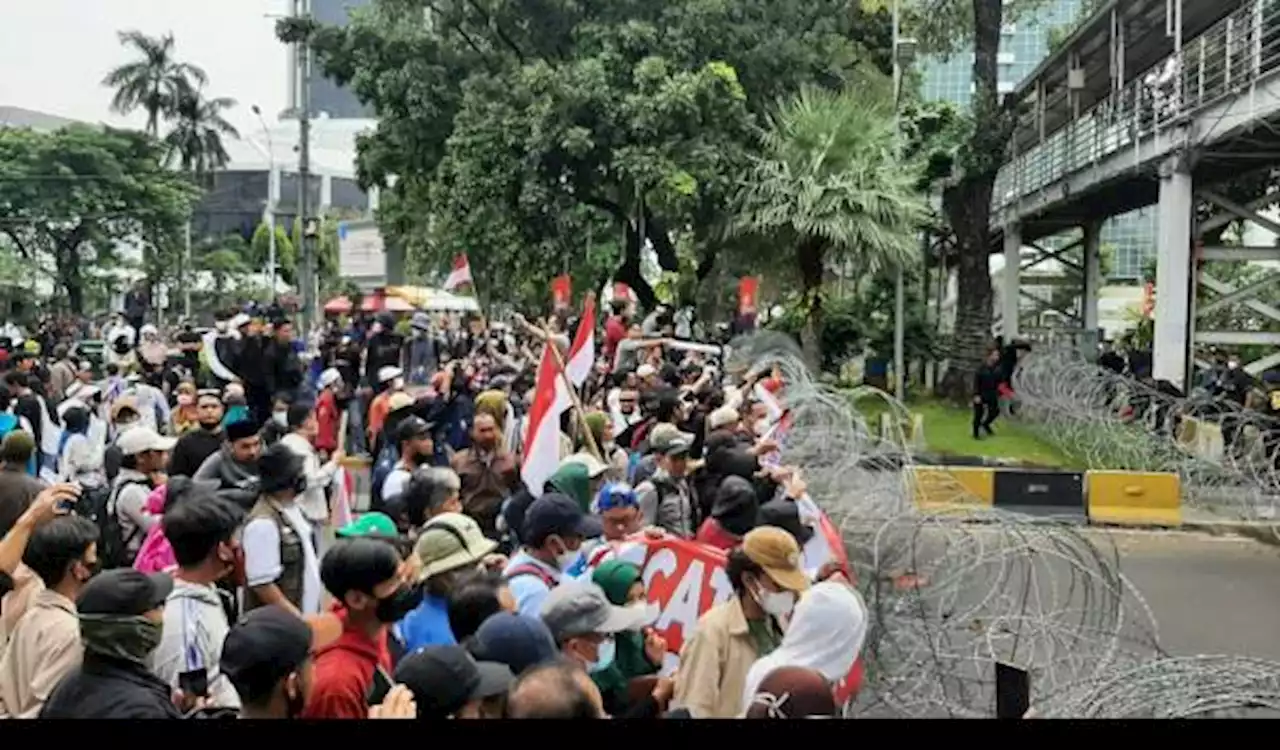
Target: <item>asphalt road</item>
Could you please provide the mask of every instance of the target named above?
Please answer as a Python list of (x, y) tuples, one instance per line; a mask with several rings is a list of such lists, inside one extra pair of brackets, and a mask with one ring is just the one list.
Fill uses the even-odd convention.
[(1182, 532), (1135, 532), (1091, 530), (1090, 535), (1112, 539), (1120, 555), (1120, 571), (1129, 577), (1153, 611), (1159, 627), (1159, 639), (1163, 648), (1175, 656), (1223, 654), (1280, 660), (1280, 547), (1268, 546), (1252, 540)]

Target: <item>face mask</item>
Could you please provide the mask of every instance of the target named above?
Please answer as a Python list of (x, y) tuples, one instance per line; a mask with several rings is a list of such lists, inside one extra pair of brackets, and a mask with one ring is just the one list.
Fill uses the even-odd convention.
[(589, 673), (597, 673), (606, 669), (612, 665), (614, 661), (616, 653), (616, 645), (614, 639), (610, 638), (601, 643), (598, 648), (598, 654), (596, 660), (587, 666)]
[(391, 388), (394, 390), (403, 390), (405, 386), (405, 380), (402, 378), (397, 378), (392, 381)]
[(274, 422), (282, 427), (287, 427), (287, 411), (275, 411), (272, 416)]
[(189, 394), (179, 394), (176, 399), (179, 406), (191, 406), (194, 402), (194, 397)]
[(79, 615), (82, 638), (86, 653), (102, 657), (118, 659), (145, 666), (148, 658), (160, 643), (163, 633), (163, 625), (140, 616), (126, 617), (111, 615)]
[(422, 592), (420, 588), (401, 585), (391, 596), (379, 600), (375, 612), (375, 616), (379, 622), (389, 624), (398, 622), (414, 610), (420, 603), (422, 599)]
[(759, 590), (756, 597), (762, 609), (768, 614), (776, 618), (783, 618), (789, 616), (795, 607), (796, 599), (795, 593), (790, 591), (774, 592)]
[(556, 563), (559, 570), (564, 571), (569, 570), (577, 562), (581, 555), (581, 549), (575, 550), (570, 550), (566, 547), (563, 552), (556, 554)]

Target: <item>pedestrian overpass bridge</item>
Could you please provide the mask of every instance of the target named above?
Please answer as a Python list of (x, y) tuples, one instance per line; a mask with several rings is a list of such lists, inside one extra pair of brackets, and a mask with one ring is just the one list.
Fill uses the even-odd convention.
[[(1280, 222), (1258, 213), (1280, 201), (1280, 193), (1265, 194), (1265, 181), (1255, 180), (1259, 191), (1241, 199), (1241, 178), (1280, 166), (1280, 0), (1110, 0), (1009, 96), (1016, 97), (1018, 117), (1008, 162), (1000, 169), (993, 193), (992, 228), (1005, 253), (999, 312), (1005, 338), (1018, 335), (1019, 298), (1029, 295), (1018, 286), (1022, 272), (1050, 257), (1077, 271), (1084, 289), (1078, 320), (1085, 332), (1096, 331), (1101, 221), (1145, 206), (1158, 205), (1154, 376), (1185, 388), (1196, 345), (1280, 344), (1280, 311), (1256, 299), (1257, 292), (1280, 283), (1280, 272), (1238, 289), (1199, 270), (1200, 261), (1280, 260), (1280, 247), (1225, 246), (1217, 239), (1228, 224), (1243, 220), (1280, 235)], [(1233, 305), (1245, 305), (1261, 324), (1258, 331), (1196, 331), (1196, 319)], [(1247, 364), (1256, 373), (1280, 363), (1280, 353)], [(1075, 242), (1056, 248), (1042, 239), (1077, 231)], [(1082, 247), (1083, 263), (1072, 263), (1062, 254)], [(1034, 246), (1042, 255), (1028, 263), (1022, 251)]]

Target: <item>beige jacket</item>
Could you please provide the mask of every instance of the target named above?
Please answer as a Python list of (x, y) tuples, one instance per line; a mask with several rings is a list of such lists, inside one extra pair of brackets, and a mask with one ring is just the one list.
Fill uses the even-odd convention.
[(19, 564), (12, 575), (15, 588), (0, 600), (0, 654), (4, 653), (4, 648), (30, 604), (38, 593), (44, 589), (43, 581), (29, 568), (23, 564)]
[(0, 663), (0, 718), (35, 718), (59, 682), (82, 662), (83, 650), (75, 607), (72, 601), (52, 590), (42, 589), (33, 598), (8, 643)]
[(675, 677), (675, 690), (671, 706), (687, 708), (694, 718), (735, 718), (741, 714), (741, 698), (749, 668), (759, 657), (738, 597), (734, 596), (730, 600), (715, 606), (700, 618), (690, 638), (684, 642), (680, 655), (679, 669)]

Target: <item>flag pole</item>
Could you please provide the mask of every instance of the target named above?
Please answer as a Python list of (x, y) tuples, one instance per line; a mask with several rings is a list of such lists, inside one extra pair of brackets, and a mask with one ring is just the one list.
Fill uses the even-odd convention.
[(580, 428), (584, 433), (585, 441), (592, 454), (603, 463), (606, 463), (592, 433), (580, 400), (577, 390), (568, 377), (563, 356), (556, 345), (554, 335), (545, 326), (542, 331), (547, 335), (546, 345), (551, 351), (555, 359), (559, 374), (567, 390), (578, 418)]

